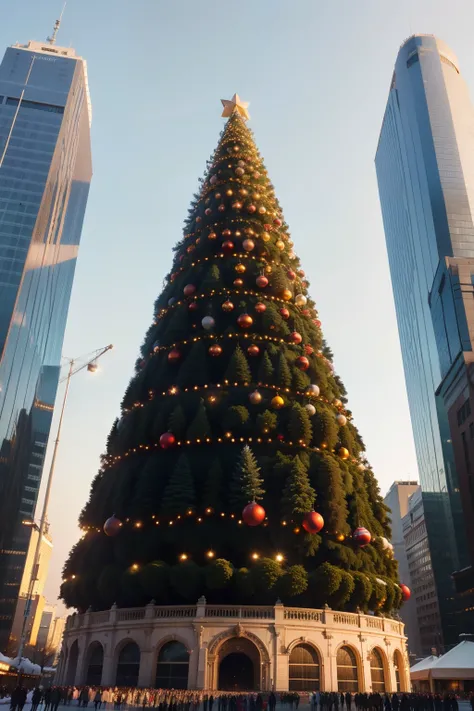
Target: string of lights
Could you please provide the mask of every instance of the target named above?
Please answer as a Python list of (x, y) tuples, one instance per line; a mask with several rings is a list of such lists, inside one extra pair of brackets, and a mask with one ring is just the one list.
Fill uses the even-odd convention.
[[(294, 304), (282, 298), (267, 293), (263, 290), (258, 292), (254, 290), (241, 288), (235, 289), (226, 288), (226, 289), (217, 290), (213, 289), (207, 292), (202, 292), (186, 298), (181, 299), (166, 307), (161, 308), (155, 317), (153, 325), (157, 325), (160, 320), (171, 311), (182, 305), (188, 305), (192, 301), (197, 301), (203, 299), (210, 299), (215, 296), (219, 297), (228, 296), (253, 296), (262, 301), (272, 302), (284, 305), (286, 308), (290, 307), (297, 308)], [(318, 316), (318, 311), (314, 308), (310, 306), (314, 313), (316, 319)], [(302, 315), (301, 312), (297, 312), (298, 317)]]

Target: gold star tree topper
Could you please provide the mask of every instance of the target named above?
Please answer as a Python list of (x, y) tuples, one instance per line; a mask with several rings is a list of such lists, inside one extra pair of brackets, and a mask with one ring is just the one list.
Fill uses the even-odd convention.
[(244, 120), (248, 120), (250, 118), (248, 110), (249, 102), (242, 102), (238, 94), (234, 94), (231, 100), (221, 100), (224, 109), (221, 117), (230, 117), (236, 111)]

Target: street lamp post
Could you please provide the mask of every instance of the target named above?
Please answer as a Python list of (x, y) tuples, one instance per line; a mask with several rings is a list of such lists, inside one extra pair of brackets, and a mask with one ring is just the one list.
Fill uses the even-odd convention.
[(76, 359), (69, 359), (69, 366), (68, 373), (65, 379), (66, 383), (63, 398), (57, 432), (47, 482), (42, 511), (39, 526), (34, 526), (38, 532), (38, 538), (35, 550), (24, 611), (22, 627), (17, 655), (19, 676), (21, 676), (21, 662), (25, 647), (27, 632), (27, 625), (32, 602), (35, 583), (37, 578), (42, 540), (47, 522), (47, 515), (50, 496), (64, 416), (65, 408), (68, 396), (71, 378), (86, 367), (90, 373), (97, 371), (97, 360), (114, 347), (109, 345), (96, 351), (93, 358), (89, 358), (86, 362), (76, 367)]

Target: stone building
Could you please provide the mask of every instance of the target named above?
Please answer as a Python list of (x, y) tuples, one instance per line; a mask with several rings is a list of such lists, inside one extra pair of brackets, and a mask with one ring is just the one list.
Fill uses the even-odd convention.
[(406, 691), (410, 689), (408, 661), (403, 623), (397, 620), (369, 615), (340, 612), (329, 609), (311, 609), (288, 607), (278, 602), (273, 606), (208, 605), (202, 597), (195, 606), (156, 606), (152, 603), (143, 608), (118, 609), (115, 605), (110, 610), (70, 615), (65, 629), (61, 656), (56, 679), (59, 684), (150, 687), (182, 689), (308, 691), (316, 690), (365, 691)]

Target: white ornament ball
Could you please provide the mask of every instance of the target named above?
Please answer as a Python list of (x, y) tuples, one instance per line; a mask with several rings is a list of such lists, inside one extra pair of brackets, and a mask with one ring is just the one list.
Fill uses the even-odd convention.
[(298, 306), (302, 306), (306, 305), (307, 301), (307, 298), (302, 294), (298, 294), (295, 298), (295, 304)]
[(245, 168), (245, 162), (243, 160), (239, 160), (237, 164), (239, 166), (237, 167)]
[(345, 426), (347, 422), (347, 418), (341, 413), (339, 413), (336, 417), (336, 421), (339, 426)]
[(310, 404), (305, 405), (305, 409), (310, 416), (314, 416), (316, 412), (316, 408), (312, 404), (308, 403)]
[(213, 175), (210, 179), (210, 184), (213, 185), (217, 182), (218, 179), (216, 175)]
[(365, 471), (365, 465), (363, 463), (359, 463), (357, 467), (360, 472)]
[(318, 385), (314, 384), (312, 384), (308, 386), (307, 391), (307, 395), (315, 397), (319, 397), (320, 393), (320, 389)]
[(215, 321), (213, 317), (209, 316), (205, 316), (201, 321), (202, 325), (205, 330), (209, 330), (213, 328), (215, 325)]

